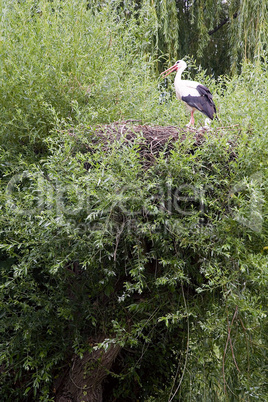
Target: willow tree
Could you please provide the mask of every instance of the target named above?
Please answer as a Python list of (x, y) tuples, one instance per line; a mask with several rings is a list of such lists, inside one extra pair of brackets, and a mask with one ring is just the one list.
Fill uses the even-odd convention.
[[(211, 79), (209, 85), (219, 103), (222, 126), (205, 133), (173, 129), (186, 123), (182, 105), (175, 100), (161, 103), (150, 57), (167, 49), (171, 59), (180, 49), (175, 34), (167, 20), (172, 2), (113, 2), (89, 5), (87, 0), (68, 0), (11, 2), (1, 1), (0, 145), (0, 401), (87, 401), (136, 401), (157, 402), (181, 400), (186, 401), (267, 400), (267, 380), (265, 363), (268, 330), (266, 317), (268, 249), (268, 160), (267, 109), (268, 73), (265, 64), (250, 68), (246, 65), (240, 76), (222, 82), (225, 89), (222, 97), (221, 86)], [(181, 2), (182, 9), (189, 21), (194, 7)], [(124, 123), (137, 118), (147, 124), (137, 126), (133, 136), (133, 124)], [(227, 23), (215, 31), (215, 35), (229, 27)], [(123, 124), (102, 124), (125, 119)], [(183, 31), (174, 18), (172, 23)]]
[(268, 33), (267, 16), (268, 7), (266, 0), (200, 0), (192, 2), (185, 0), (164, 0), (160, 1), (145, 0), (141, 1), (124, 1), (124, 10), (130, 10), (136, 6), (145, 17), (150, 20), (154, 29), (147, 33), (148, 46), (147, 50), (157, 53), (161, 60), (179, 58), (188, 55), (193, 57), (205, 68), (216, 76), (225, 73), (238, 71), (242, 61), (260, 59), (266, 49)]
[(268, 3), (264, 0), (257, 0), (251, 1), (247, 0), (239, 1), (236, 12), (234, 5), (232, 12), (235, 12), (234, 16), (238, 16), (233, 21), (230, 34), (232, 50), (231, 54), (232, 58), (232, 68), (235, 68), (241, 60), (260, 60), (267, 48), (268, 30), (267, 18), (268, 20)]

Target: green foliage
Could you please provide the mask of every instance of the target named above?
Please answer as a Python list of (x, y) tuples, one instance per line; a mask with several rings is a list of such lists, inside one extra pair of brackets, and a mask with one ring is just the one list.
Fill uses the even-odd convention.
[(268, 32), (267, 28), (268, 8), (266, 0), (246, 0), (242, 1), (234, 0), (225, 1), (219, 0), (200, 0), (191, 2), (179, 0), (171, 0), (151, 1), (147, 0), (139, 1), (132, 0), (121, 2), (124, 6), (125, 16), (132, 15), (134, 10), (148, 21), (147, 30), (147, 43), (143, 41), (145, 51), (157, 54), (159, 61), (158, 69), (161, 68), (167, 57), (169, 61), (183, 58), (186, 54), (194, 57), (201, 66), (216, 77), (230, 72), (235, 73), (240, 70), (241, 62), (246, 61), (260, 61), (267, 52), (267, 46)]
[[(1, 400), (53, 400), (53, 383), (60, 373), (68, 367), (74, 353), (80, 356), (93, 349), (89, 341), (104, 333), (106, 338), (99, 348), (116, 342), (122, 346), (121, 356), (109, 378), (111, 388), (104, 390), (106, 399), (157, 401), (171, 400), (208, 401), (266, 400), (267, 388), (265, 361), (267, 350), (268, 174), (267, 105), (268, 74), (265, 63), (243, 64), (241, 75), (213, 80), (191, 62), (186, 76), (202, 81), (212, 89), (221, 122), (215, 121), (198, 148), (190, 131), (184, 141), (178, 140), (170, 153), (161, 152), (152, 166), (145, 170), (140, 151), (142, 135), (132, 145), (123, 138), (105, 147), (98, 139), (98, 124), (124, 118), (141, 119), (145, 124), (184, 125), (189, 117), (175, 97), (173, 91), (154, 78), (154, 18), (146, 20), (149, 4), (129, 15), (120, 3), (86, 6), (87, 2), (2, 2), (1, 38), (2, 54), (0, 80), (1, 85), (0, 222), (0, 288), (0, 392)], [(204, 119), (201, 114), (197, 119), (202, 124)]]
[(143, 50), (143, 44), (146, 40), (147, 22), (141, 15), (137, 22), (136, 17), (118, 19), (117, 13), (106, 6), (99, 11), (95, 8), (87, 10), (86, 1), (67, 1), (62, 9), (61, 2), (39, 2), (35, 8), (31, 0), (22, 3), (3, 2), (2, 7), (3, 14), (1, 23), (2, 41), (0, 81), (1, 85), (1, 135), (4, 141), (10, 142), (19, 138), (22, 145), (39, 141), (47, 135), (55, 123), (63, 119), (70, 122), (91, 123), (112, 121), (121, 118), (143, 118), (144, 101), (150, 102), (150, 84), (149, 80), (150, 64), (142, 59), (147, 55)]

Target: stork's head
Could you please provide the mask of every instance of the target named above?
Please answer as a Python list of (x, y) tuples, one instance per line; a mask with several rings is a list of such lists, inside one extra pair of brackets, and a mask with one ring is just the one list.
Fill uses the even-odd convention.
[(161, 75), (166, 74), (162, 77), (165, 77), (170, 74), (170, 73), (174, 71), (178, 71), (180, 70), (181, 72), (184, 71), (187, 66), (186, 62), (182, 60), (178, 60), (175, 64), (163, 72), (162, 71)]

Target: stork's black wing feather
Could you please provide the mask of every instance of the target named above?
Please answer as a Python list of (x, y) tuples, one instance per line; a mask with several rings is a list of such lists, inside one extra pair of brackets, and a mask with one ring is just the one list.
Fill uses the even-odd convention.
[(189, 95), (187, 96), (183, 96), (182, 99), (185, 102), (190, 106), (195, 108), (204, 114), (212, 120), (213, 120), (216, 115), (216, 108), (212, 98), (212, 95), (208, 88), (203, 85), (199, 84), (196, 88), (200, 95), (201, 96), (193, 96)]

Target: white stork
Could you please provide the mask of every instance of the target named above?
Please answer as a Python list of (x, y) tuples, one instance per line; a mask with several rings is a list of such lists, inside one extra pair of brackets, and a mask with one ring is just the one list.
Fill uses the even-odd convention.
[(174, 84), (177, 98), (185, 102), (188, 109), (191, 113), (191, 118), (188, 126), (194, 125), (194, 113), (197, 109), (204, 114), (210, 119), (213, 120), (215, 116), (217, 118), (215, 105), (212, 99), (212, 95), (207, 87), (197, 82), (188, 80), (182, 80), (181, 77), (182, 72), (186, 69), (187, 65), (185, 61), (179, 60), (171, 67), (161, 73), (165, 77), (174, 71), (177, 71), (175, 78)]

